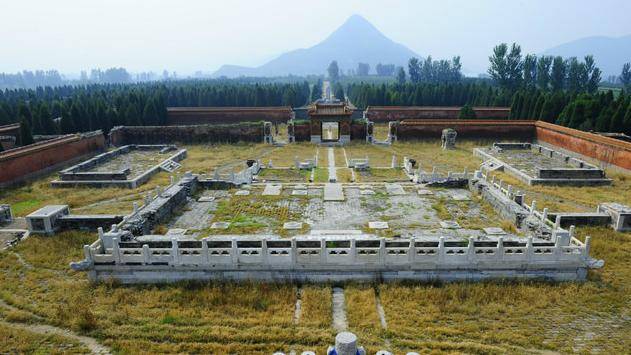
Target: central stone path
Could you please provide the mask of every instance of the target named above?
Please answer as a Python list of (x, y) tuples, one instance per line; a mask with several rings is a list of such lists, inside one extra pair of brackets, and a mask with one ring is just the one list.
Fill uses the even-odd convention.
[(336, 331), (341, 332), (347, 330), (348, 325), (345, 311), (345, 307), (344, 290), (339, 287), (334, 287), (332, 291), (333, 327)]
[(328, 166), (329, 182), (337, 182), (336, 171), (335, 158), (334, 149), (333, 147), (329, 147), (328, 150)]
[(345, 199), (342, 184), (338, 183), (327, 183), (324, 187), (324, 201), (344, 201)]

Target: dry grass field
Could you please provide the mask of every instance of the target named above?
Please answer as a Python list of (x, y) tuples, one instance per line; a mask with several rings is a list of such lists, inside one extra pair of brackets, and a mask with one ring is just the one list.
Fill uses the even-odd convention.
[[(55, 336), (44, 336), (28, 330), (29, 326), (45, 324), (68, 329), (95, 339), (117, 353), (211, 353), (266, 354), (312, 349), (322, 354), (334, 340), (335, 331), (332, 326), (331, 285), (311, 285), (244, 283), (182, 283), (170, 285), (123, 286), (114, 283), (90, 285), (85, 274), (70, 270), (68, 263), (83, 258), (81, 247), (95, 240), (95, 233), (65, 232), (52, 237), (32, 236), (0, 254), (0, 353), (53, 353), (86, 352), (87, 348), (71, 339)], [(519, 282), (508, 280), (479, 283), (344, 284), (346, 313), (349, 329), (358, 334), (360, 341), (371, 353), (384, 348), (398, 354), (413, 350), (422, 353), (533, 354), (550, 353), (629, 353), (631, 341), (631, 233), (616, 233), (604, 227), (578, 227), (578, 237), (592, 236), (592, 256), (606, 260), (603, 269), (591, 271), (585, 283)], [(73, 209), (98, 211), (97, 204), (109, 211), (130, 207), (135, 195), (168, 181), (168, 174), (159, 174), (137, 190), (51, 189), (47, 184), (51, 177), (40, 179), (23, 187), (1, 192), (0, 201), (17, 206), (17, 214), (22, 215), (46, 204), (69, 202)], [(593, 209), (598, 202), (611, 201), (631, 203), (631, 175), (611, 174), (615, 181), (613, 187), (583, 188), (528, 187), (512, 182), (552, 209), (562, 208)], [(446, 170), (461, 171), (466, 166), (471, 172), (481, 163), (470, 151), (479, 143), (458, 141), (458, 150), (443, 152), (437, 144), (400, 142), (391, 147), (377, 147), (390, 154), (406, 155)], [(257, 155), (274, 154), (283, 148), (246, 144), (235, 146), (189, 147), (189, 156), (184, 162), (184, 169), (209, 173), (218, 165), (242, 164), (244, 159)], [(360, 154), (362, 145), (351, 145), (351, 150)], [(383, 307), (385, 317), (382, 323), (377, 304)], [(107, 202), (116, 198), (125, 199), (120, 205)], [(296, 312), (296, 299), (300, 299), (300, 311)], [(224, 206), (226, 214), (235, 206)]]

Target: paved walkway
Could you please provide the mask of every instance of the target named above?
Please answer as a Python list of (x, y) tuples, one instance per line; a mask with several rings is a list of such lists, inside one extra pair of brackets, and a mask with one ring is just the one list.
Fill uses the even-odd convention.
[(328, 166), (329, 182), (337, 182), (336, 172), (335, 159), (334, 148), (329, 146), (328, 151)]
[(345, 199), (342, 184), (336, 183), (327, 183), (324, 187), (324, 201), (344, 201)]

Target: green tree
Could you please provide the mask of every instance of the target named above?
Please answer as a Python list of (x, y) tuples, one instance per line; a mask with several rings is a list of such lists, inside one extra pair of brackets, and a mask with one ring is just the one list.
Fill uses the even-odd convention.
[(404, 69), (402, 68), (404, 67), (399, 67), (397, 73), (397, 83), (400, 85), (404, 85), (406, 81), (406, 74)]
[(523, 64), (523, 86), (528, 89), (534, 88), (537, 80), (537, 59), (535, 55), (529, 54), (524, 57)]
[(626, 90), (631, 90), (631, 62), (628, 62), (623, 65), (622, 71), (619, 77), (620, 83), (624, 86)]
[(588, 93), (596, 93), (601, 80), (602, 71), (597, 67), (596, 67), (594, 59), (592, 55), (585, 56), (585, 69), (587, 77), (587, 82), (585, 88)]
[(473, 119), (477, 118), (476, 115), (475, 111), (473, 109), (469, 104), (466, 104), (460, 108), (458, 119)]
[(332, 81), (336, 81), (339, 80), (339, 68), (338, 64), (336, 60), (333, 60), (330, 64), (327, 70), (329, 79)]
[(556, 56), (553, 61), (551, 72), (551, 79), (550, 83), (553, 91), (559, 91), (563, 90), (565, 86), (566, 74), (566, 68), (567, 64), (566, 63), (561, 56)]
[(624, 132), (625, 130), (624, 124), (625, 120), (624, 119), (628, 103), (626, 99), (621, 95), (620, 99), (618, 101), (616, 110), (614, 114), (611, 119), (611, 122), (609, 130), (611, 132)]
[(370, 65), (367, 63), (363, 63), (359, 62), (358, 65), (356, 72), (357, 75), (360, 76), (368, 76), (370, 71)]
[(549, 90), (550, 83), (551, 79), (551, 73), (550, 73), (553, 57), (551, 56), (543, 56), (538, 59), (536, 73), (536, 79), (538, 88), (545, 91)]
[[(410, 77), (410, 81), (413, 83), (419, 83), (421, 80), (421, 63), (418, 59), (413, 57), (409, 59), (408, 64), (408, 72)], [(403, 76), (405, 79), (405, 73), (403, 69), (404, 68), (399, 68), (397, 72), (397, 81), (399, 81), (400, 77), (401, 71), (403, 71)]]
[(33, 136), (32, 136), (31, 125), (27, 117), (23, 115), (20, 115), (19, 118), (20, 126), (20, 130), (19, 143), (22, 147), (23, 146), (35, 143), (34, 142)]
[(39, 117), (42, 130), (42, 134), (51, 135), (55, 134), (57, 129), (48, 105), (46, 102), (43, 102), (39, 109)]
[(488, 72), (494, 81), (498, 83), (499, 86), (510, 91), (513, 91), (518, 88), (521, 83), (523, 69), (522, 71), (521, 47), (514, 42), (509, 50), (508, 46), (505, 42), (493, 48), (493, 55), (489, 57), (490, 65)]

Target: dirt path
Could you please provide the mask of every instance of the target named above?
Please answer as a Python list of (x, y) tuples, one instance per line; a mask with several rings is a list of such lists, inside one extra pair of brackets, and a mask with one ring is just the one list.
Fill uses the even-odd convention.
[[(94, 354), (111, 354), (108, 348), (98, 343), (96, 339), (90, 337), (79, 335), (69, 330), (45, 324), (25, 324), (9, 322), (0, 319), (0, 324), (1, 324), (7, 327), (24, 330), (38, 334), (45, 335), (49, 335), (51, 334), (65, 337), (78, 342), (84, 345)], [(28, 312), (32, 317), (38, 321), (43, 321), (42, 317), (20, 309), (0, 300), (0, 307), (2, 307), (12, 311)]]
[(80, 343), (85, 346), (94, 354), (111, 354), (108, 348), (98, 343), (94, 338), (78, 335), (69, 330), (48, 325), (40, 324), (22, 324), (7, 322), (0, 319), (0, 324), (7, 327), (23, 330), (42, 335), (55, 335), (62, 336)]

